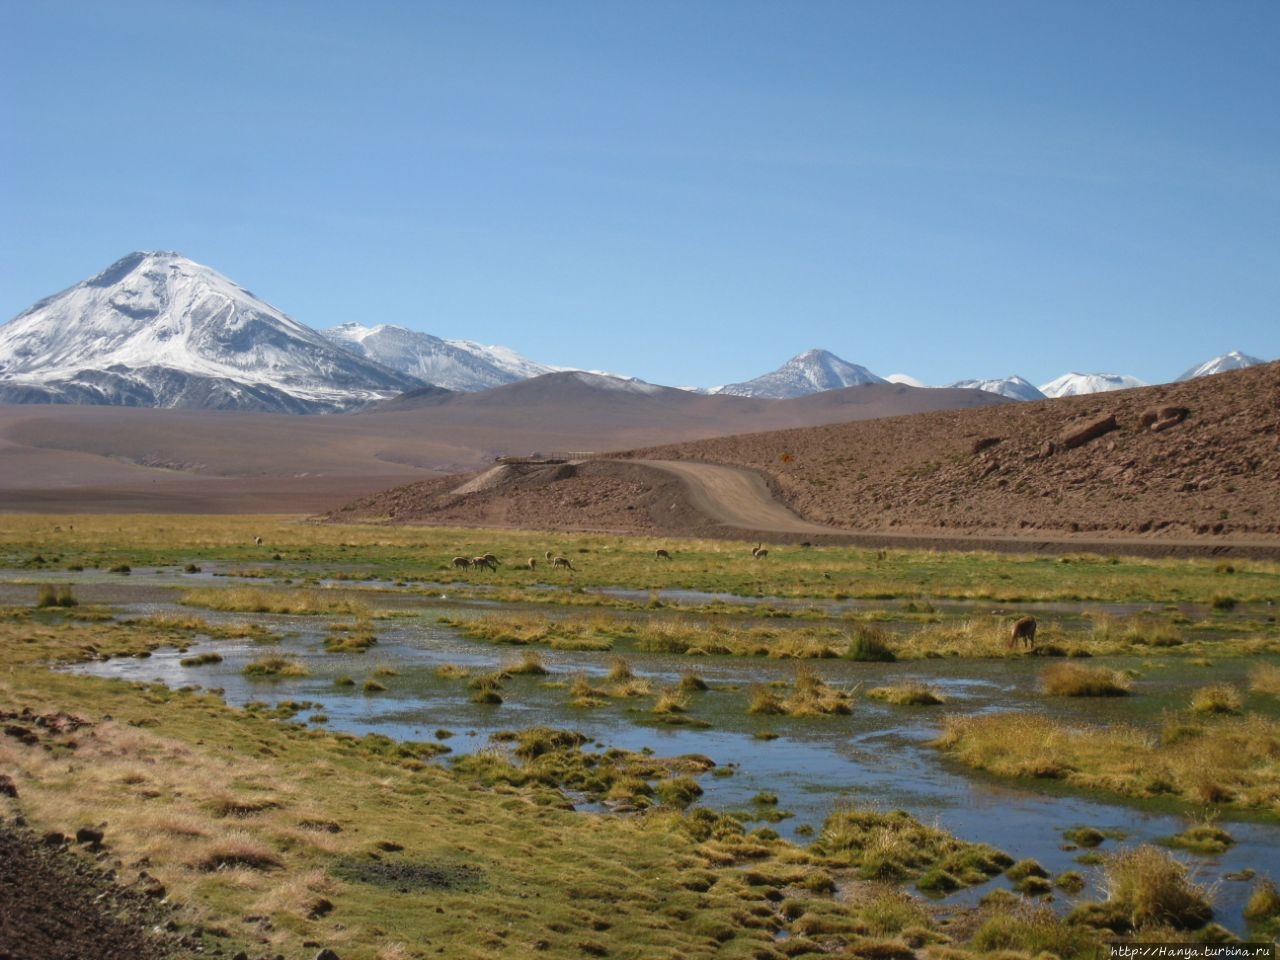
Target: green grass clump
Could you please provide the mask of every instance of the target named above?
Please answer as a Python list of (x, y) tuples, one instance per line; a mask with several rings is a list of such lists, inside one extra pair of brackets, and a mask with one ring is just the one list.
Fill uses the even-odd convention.
[(1077, 871), (1065, 871), (1054, 878), (1052, 885), (1068, 894), (1075, 894), (1081, 892), (1086, 886), (1085, 877)]
[(221, 655), (215, 652), (206, 652), (200, 654), (182, 658), (179, 662), (183, 667), (189, 667), (220, 663), (224, 659)]
[(1177, 721), (1164, 736), (1127, 724), (1069, 724), (1038, 714), (1010, 712), (993, 714), (943, 717), (941, 736), (932, 743), (958, 761), (1001, 776), (1059, 779), (1076, 787), (1137, 798), (1170, 797), (1196, 808), (1211, 804), (1269, 811), (1280, 807), (1280, 766), (1273, 761), (1280, 752), (1280, 721), (1259, 715), (1215, 718), (1192, 726)]
[(1179, 930), (1198, 929), (1211, 921), (1213, 913), (1205, 891), (1191, 881), (1186, 867), (1167, 853), (1152, 845), (1142, 845), (1135, 848), (1120, 851), (1107, 857), (1104, 866), (1104, 878), (1107, 906), (1124, 920), (1129, 929), (1139, 930), (1149, 926), (1164, 926)]
[(537, 650), (525, 650), (519, 659), (503, 666), (501, 673), (508, 675), (546, 676), (549, 672), (544, 659)]
[(1259, 663), (1254, 666), (1250, 672), (1249, 677), (1250, 685), (1250, 692), (1280, 697), (1280, 665), (1269, 663)]
[(1052, 665), (1041, 673), (1040, 684), (1045, 693), (1052, 696), (1083, 697), (1103, 697), (1126, 696), (1131, 692), (1131, 681), (1121, 673), (1103, 668), (1083, 666), (1075, 663), (1064, 662)]
[(242, 671), (246, 676), (276, 679), (303, 677), (309, 675), (309, 671), (302, 663), (287, 657), (273, 655), (256, 659), (247, 664)]
[(868, 690), (866, 695), (871, 698), (891, 703), (897, 705), (938, 705), (945, 702), (945, 698), (926, 684), (919, 682), (914, 682), (895, 686), (878, 687)]
[(78, 602), (74, 596), (71, 585), (64, 585), (57, 587), (51, 584), (41, 584), (38, 589), (36, 604), (37, 608), (69, 608), (77, 606)]
[(1063, 832), (1064, 839), (1077, 846), (1087, 848), (1093, 848), (1101, 845), (1107, 838), (1103, 832), (1093, 827), (1082, 826), (1068, 829)]
[(377, 643), (377, 636), (371, 620), (367, 618), (358, 618), (352, 623), (337, 623), (330, 626), (325, 642), (325, 649), (330, 652), (365, 652)]
[(1241, 714), (1243, 707), (1243, 698), (1238, 688), (1228, 683), (1219, 683), (1196, 689), (1192, 694), (1190, 705), (1193, 712), (1201, 714), (1227, 714), (1232, 715)]
[(1214, 855), (1223, 853), (1236, 843), (1230, 833), (1213, 823), (1200, 823), (1162, 842), (1168, 846), (1189, 850), (1203, 855)]
[(334, 592), (304, 588), (286, 589), (268, 589), (252, 587), (234, 587), (230, 588), (198, 588), (185, 591), (178, 601), (185, 605), (214, 610), (299, 615), (316, 615), (339, 614), (353, 615), (367, 618), (371, 614), (363, 602)]
[(1004, 956), (1093, 957), (1098, 949), (1097, 936), (1088, 929), (1063, 921), (1049, 908), (1015, 901), (1011, 904), (998, 906), (993, 914), (983, 921), (970, 940), (970, 947), (976, 951)]
[(789, 695), (784, 695), (785, 688), (780, 690), (763, 684), (754, 685), (749, 692), (748, 713), (783, 715), (798, 717), (810, 717), (852, 713), (849, 693), (829, 686), (817, 671), (810, 667), (803, 666), (797, 669), (794, 684)]
[(859, 624), (852, 632), (845, 655), (847, 659), (862, 662), (893, 662), (897, 659), (890, 642), (890, 635), (885, 631), (871, 625)]
[(1243, 917), (1252, 924), (1270, 929), (1280, 929), (1280, 889), (1271, 879), (1263, 878), (1256, 885), (1243, 911)]
[(932, 892), (943, 892), (980, 883), (999, 873), (1012, 863), (1012, 859), (988, 845), (966, 843), (936, 828), (925, 825), (902, 810), (885, 813), (871, 810), (847, 810), (830, 815), (812, 846), (817, 853), (856, 870), (862, 879), (896, 883), (916, 881)]

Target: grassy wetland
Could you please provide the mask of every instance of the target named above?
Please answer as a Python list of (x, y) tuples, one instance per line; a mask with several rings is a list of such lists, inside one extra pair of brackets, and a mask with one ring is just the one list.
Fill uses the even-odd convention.
[[(1253, 561), (1144, 560), (1086, 555), (1051, 557), (772, 546), (765, 560), (733, 542), (304, 523), (285, 517), (7, 517), (0, 530), (1, 765), (16, 789), (0, 802), (39, 834), (101, 828), (99, 856), (123, 884), (158, 886), (194, 951), (309, 958), (326, 947), (345, 960), (427, 957), (788, 957), (809, 955), (959, 957), (1092, 956), (1101, 941), (1259, 938), (1280, 932), (1273, 851), (1280, 840), (1280, 565)], [(1035, 648), (1009, 648), (1010, 624), (1025, 613), (1038, 618)], [(498, 556), (496, 570), (454, 567), (453, 557)], [(570, 558), (574, 570), (550, 568), (546, 553)]]

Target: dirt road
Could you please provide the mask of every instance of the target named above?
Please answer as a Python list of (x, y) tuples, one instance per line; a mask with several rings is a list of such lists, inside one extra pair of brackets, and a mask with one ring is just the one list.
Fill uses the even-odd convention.
[(721, 465), (686, 461), (643, 460), (638, 462), (674, 475), (684, 483), (692, 505), (707, 518), (719, 524), (767, 533), (808, 534), (833, 534), (846, 532), (804, 520), (776, 500), (761, 476), (754, 471)]
[(806, 521), (777, 500), (759, 473), (747, 469), (694, 461), (638, 460), (622, 462), (648, 466), (678, 478), (683, 484), (693, 510), (724, 529), (711, 535), (726, 535), (749, 540), (775, 535), (794, 541), (801, 537), (822, 544), (843, 544), (873, 548), (894, 548), (1049, 553), (1090, 552), (1156, 556), (1228, 556), (1273, 559), (1280, 555), (1280, 548), (1273, 542), (1236, 541), (1223, 538), (1211, 540), (1153, 540), (1129, 537), (980, 535), (944, 534), (937, 532), (858, 532)]

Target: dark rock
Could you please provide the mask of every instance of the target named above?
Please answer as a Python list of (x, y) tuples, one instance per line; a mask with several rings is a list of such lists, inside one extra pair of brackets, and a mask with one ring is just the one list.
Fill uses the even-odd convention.
[(977, 454), (994, 446), (1002, 442), (1004, 438), (996, 436), (991, 436), (976, 439), (972, 446), (972, 454)]
[(1140, 416), (1140, 421), (1143, 427), (1158, 432), (1181, 423), (1191, 413), (1187, 407), (1174, 405), (1167, 405), (1159, 407), (1146, 409)]
[(18, 798), (18, 793), (16, 785), (12, 779), (8, 774), (0, 774), (0, 796), (5, 796), (13, 798)]
[(102, 843), (104, 836), (104, 832), (100, 829), (88, 826), (84, 826), (77, 829), (75, 837), (77, 843), (96, 846)]
[(25, 727), (15, 724), (5, 725), (4, 732), (5, 734), (18, 740), (25, 745), (30, 746), (36, 746), (39, 742), (39, 738), (34, 732)]
[(313, 960), (340, 960), (339, 955), (331, 949), (325, 948), (318, 952)]
[(1064, 431), (1058, 438), (1058, 445), (1060, 449), (1069, 450), (1083, 445), (1114, 430), (1119, 426), (1113, 413), (1084, 423), (1073, 426)]

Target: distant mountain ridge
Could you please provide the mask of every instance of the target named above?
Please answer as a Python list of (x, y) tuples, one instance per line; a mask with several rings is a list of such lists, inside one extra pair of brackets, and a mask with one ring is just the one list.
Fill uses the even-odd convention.
[[(171, 252), (136, 252), (121, 259), (96, 276), (41, 301), (0, 327), (0, 403), (56, 403), (257, 410), (296, 413), (337, 412), (378, 405), (405, 393), (407, 407), (439, 401), (443, 392), (477, 392), (569, 370), (528, 359), (507, 348), (442, 338), (396, 326), (349, 323), (321, 332), (305, 326), (208, 267)], [(865, 384), (920, 383), (905, 373), (885, 378), (822, 349), (810, 349), (759, 377), (709, 390), (693, 387), (691, 392), (784, 400)], [(1126, 375), (1069, 373), (1037, 388), (1021, 377), (960, 380), (949, 387), (981, 390), (1014, 399), (1031, 400), (1142, 386), (1144, 382)], [(1180, 380), (1265, 362), (1234, 350), (1185, 371)], [(611, 377), (633, 391), (654, 386), (632, 378)]]
[(1046, 397), (1052, 398), (1081, 395), (1147, 386), (1146, 382), (1132, 376), (1113, 374), (1083, 374), (1071, 372), (1061, 376), (1050, 382), (1040, 386), (1039, 390)]
[(345, 348), (426, 383), (452, 391), (478, 391), (554, 372), (559, 368), (531, 361), (504, 347), (482, 345), (471, 341), (449, 340), (401, 327), (386, 324), (370, 327), (357, 323), (348, 323), (320, 332), (327, 338)]
[(888, 382), (864, 367), (845, 361), (824, 349), (811, 349), (792, 358), (775, 371), (744, 382), (722, 386), (713, 392), (727, 395), (781, 399), (793, 398), (817, 392), (865, 384), (884, 384)]
[(1046, 395), (1041, 390), (1019, 376), (1012, 376), (1007, 378), (995, 379), (962, 380), (948, 385), (953, 388), (978, 389), (1008, 397), (1012, 399), (1028, 401), (1045, 399)]
[(1179, 376), (1175, 382), (1189, 380), (1204, 376), (1212, 375), (1234, 369), (1240, 369), (1260, 365), (1266, 361), (1244, 354), (1239, 351), (1231, 351), (1189, 369)]

